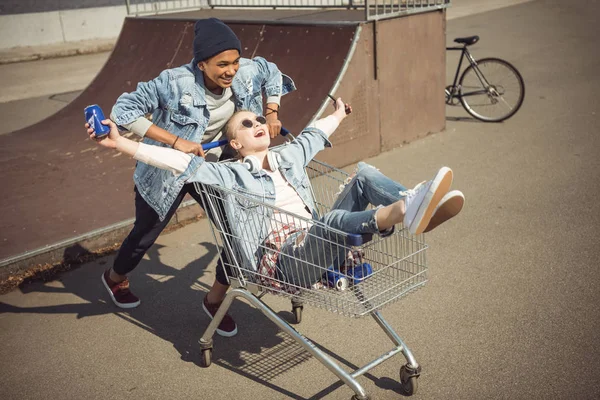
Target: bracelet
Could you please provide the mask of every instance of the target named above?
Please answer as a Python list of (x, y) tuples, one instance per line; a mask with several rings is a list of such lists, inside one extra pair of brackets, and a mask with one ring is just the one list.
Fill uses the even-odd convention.
[(177, 136), (171, 147), (174, 149), (175, 149), (175, 145), (177, 142), (179, 138), (179, 136)]
[(270, 113), (266, 113), (266, 115), (268, 115), (272, 113), (274, 113), (278, 114), (278, 110), (267, 107), (266, 106), (267, 110), (269, 110), (272, 112)]

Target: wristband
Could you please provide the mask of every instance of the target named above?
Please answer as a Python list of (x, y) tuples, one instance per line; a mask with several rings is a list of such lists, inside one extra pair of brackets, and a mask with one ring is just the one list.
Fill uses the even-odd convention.
[(174, 149), (175, 149), (175, 145), (177, 142), (179, 138), (179, 136), (177, 136), (171, 147)]

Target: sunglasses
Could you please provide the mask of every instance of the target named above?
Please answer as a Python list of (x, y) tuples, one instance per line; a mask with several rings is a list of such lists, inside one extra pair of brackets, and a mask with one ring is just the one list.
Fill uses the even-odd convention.
[[(241, 123), (242, 126), (246, 128), (250, 128), (254, 127), (254, 121), (250, 119), (244, 119)], [(254, 120), (260, 124), (266, 124), (266, 118), (262, 116), (257, 116)]]

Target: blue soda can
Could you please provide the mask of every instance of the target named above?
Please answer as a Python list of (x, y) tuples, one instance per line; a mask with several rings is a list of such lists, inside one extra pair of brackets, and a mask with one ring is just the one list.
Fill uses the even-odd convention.
[(372, 266), (368, 263), (363, 263), (363, 264), (355, 267), (350, 270), (349, 273), (353, 278), (353, 283), (356, 284), (360, 283), (373, 273), (372, 268)]
[(336, 270), (332, 269), (328, 269), (326, 273), (326, 278), (328, 287), (333, 288), (339, 291), (345, 290), (349, 287), (349, 283), (347, 278), (343, 274)]
[(101, 108), (97, 105), (90, 105), (85, 108), (84, 111), (86, 121), (90, 126), (91, 128), (95, 130), (96, 137), (103, 137), (107, 135), (110, 131), (109, 126), (104, 125), (100, 122), (106, 119), (103, 113)]

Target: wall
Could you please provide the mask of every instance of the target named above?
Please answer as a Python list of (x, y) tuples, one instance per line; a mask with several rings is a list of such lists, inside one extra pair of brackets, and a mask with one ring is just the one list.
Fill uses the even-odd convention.
[(117, 6), (51, 11), (35, 13), (28, 13), (5, 15), (0, 15), (0, 49), (28, 46), (37, 46), (95, 39), (106, 39), (115, 38), (119, 35), (126, 13), (126, 7), (123, 1), (123, 5)]
[(445, 64), (445, 17), (443, 11), (435, 11), (391, 20), (381, 21), (378, 25), (377, 39), (378, 43), (378, 63), (381, 151), (386, 151), (432, 132), (439, 132), (445, 128), (445, 113), (444, 92), (446, 71)]
[(444, 101), (445, 73), (445, 11), (434, 11), (429, 13), (417, 14), (362, 25), (359, 42), (335, 95), (347, 100), (352, 104), (356, 114), (344, 121), (332, 139), (333, 150), (325, 153), (323, 161), (339, 166), (347, 165), (392, 149), (433, 132), (441, 132), (445, 127), (445, 105)]

